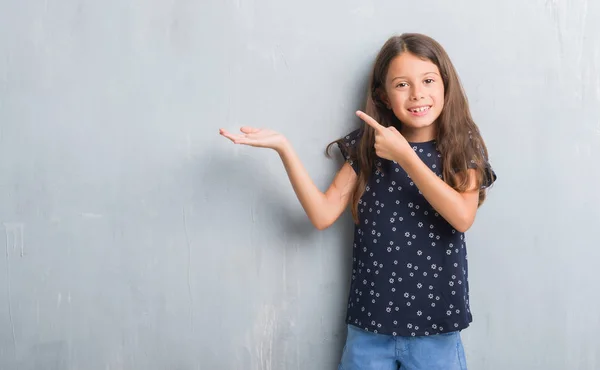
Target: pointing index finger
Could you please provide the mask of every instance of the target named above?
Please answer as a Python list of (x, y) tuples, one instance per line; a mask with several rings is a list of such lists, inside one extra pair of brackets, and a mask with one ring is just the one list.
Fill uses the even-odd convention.
[(385, 127), (381, 125), (375, 120), (371, 117), (365, 113), (361, 111), (356, 111), (356, 115), (360, 118), (366, 123), (377, 131), (382, 131)]

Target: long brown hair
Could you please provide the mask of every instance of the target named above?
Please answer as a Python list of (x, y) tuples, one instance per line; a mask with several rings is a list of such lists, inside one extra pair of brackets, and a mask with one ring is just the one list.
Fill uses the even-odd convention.
[[(382, 100), (386, 78), (390, 64), (394, 58), (406, 52), (434, 63), (440, 71), (445, 89), (444, 107), (436, 122), (437, 128), (436, 140), (437, 148), (442, 155), (443, 171), (443, 180), (458, 192), (468, 191), (469, 179), (466, 175), (469, 168), (475, 169), (477, 174), (477, 185), (479, 189), (479, 205), (483, 204), (486, 196), (486, 190), (482, 185), (493, 175), (487, 161), (488, 155), (487, 148), (471, 115), (467, 98), (455, 69), (448, 55), (439, 43), (426, 35), (415, 33), (406, 33), (389, 38), (381, 49), (375, 61), (370, 79), (365, 108), (365, 112), (385, 127), (394, 126), (400, 129), (402, 124)], [(370, 126), (364, 124), (361, 130), (363, 135), (357, 147), (350, 147), (349, 154), (352, 160), (357, 161), (360, 169), (357, 181), (351, 196), (353, 220), (358, 223), (358, 203), (364, 192), (377, 157), (374, 150), (375, 132)], [(343, 145), (343, 138), (328, 144), (326, 153), (334, 143)]]

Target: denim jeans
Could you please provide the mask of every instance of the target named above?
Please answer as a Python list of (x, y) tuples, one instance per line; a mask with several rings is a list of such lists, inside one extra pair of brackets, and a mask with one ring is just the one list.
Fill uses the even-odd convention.
[(466, 370), (466, 360), (459, 331), (446, 333), (428, 336), (414, 337), (403, 337), (371, 333), (348, 324), (348, 333), (341, 360), (338, 370)]

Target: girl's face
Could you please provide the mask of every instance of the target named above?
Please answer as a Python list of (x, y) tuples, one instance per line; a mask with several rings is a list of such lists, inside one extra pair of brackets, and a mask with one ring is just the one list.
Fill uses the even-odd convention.
[(409, 141), (431, 140), (435, 137), (436, 131), (435, 122), (441, 113), (444, 105), (444, 85), (438, 67), (429, 60), (424, 60), (408, 52), (404, 52), (399, 56), (395, 57), (390, 64), (385, 82), (385, 93), (383, 97), (384, 101), (402, 123), (402, 132)]

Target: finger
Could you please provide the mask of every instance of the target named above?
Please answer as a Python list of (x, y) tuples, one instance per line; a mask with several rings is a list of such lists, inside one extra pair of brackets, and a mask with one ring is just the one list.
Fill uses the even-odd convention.
[(260, 130), (260, 129), (252, 127), (245, 126), (240, 128), (240, 131), (246, 134), (250, 134), (259, 132)]
[(243, 135), (234, 135), (230, 140), (235, 144), (239, 144), (255, 146), (256, 145), (256, 141), (252, 139), (248, 138)]
[(219, 130), (219, 134), (224, 137), (228, 138), (232, 135), (226, 130), (221, 128)]
[(226, 130), (224, 129), (220, 129), (219, 131), (220, 135), (225, 136), (223, 137), (229, 138), (230, 138), (230, 140), (233, 135)]
[(260, 142), (255, 139), (251, 137), (249, 137), (245, 134), (232, 134), (228, 132), (225, 130), (219, 130), (221, 131), (221, 135), (227, 138), (235, 144), (240, 144), (254, 146), (260, 146)]
[(239, 144), (246, 145), (254, 147), (265, 147), (265, 145), (259, 140), (250, 137), (242, 136), (244, 137), (236, 138), (234, 142), (235, 144)]
[(377, 131), (381, 131), (381, 130), (385, 129), (385, 127), (381, 125), (375, 120), (371, 117), (365, 113), (361, 111), (356, 111), (356, 115), (360, 118), (366, 123)]
[(245, 135), (236, 135), (232, 134), (227, 131), (222, 129), (223, 130), (220, 130), (221, 135), (227, 138), (232, 141), (232, 142), (237, 143), (240, 141), (245, 139)]

